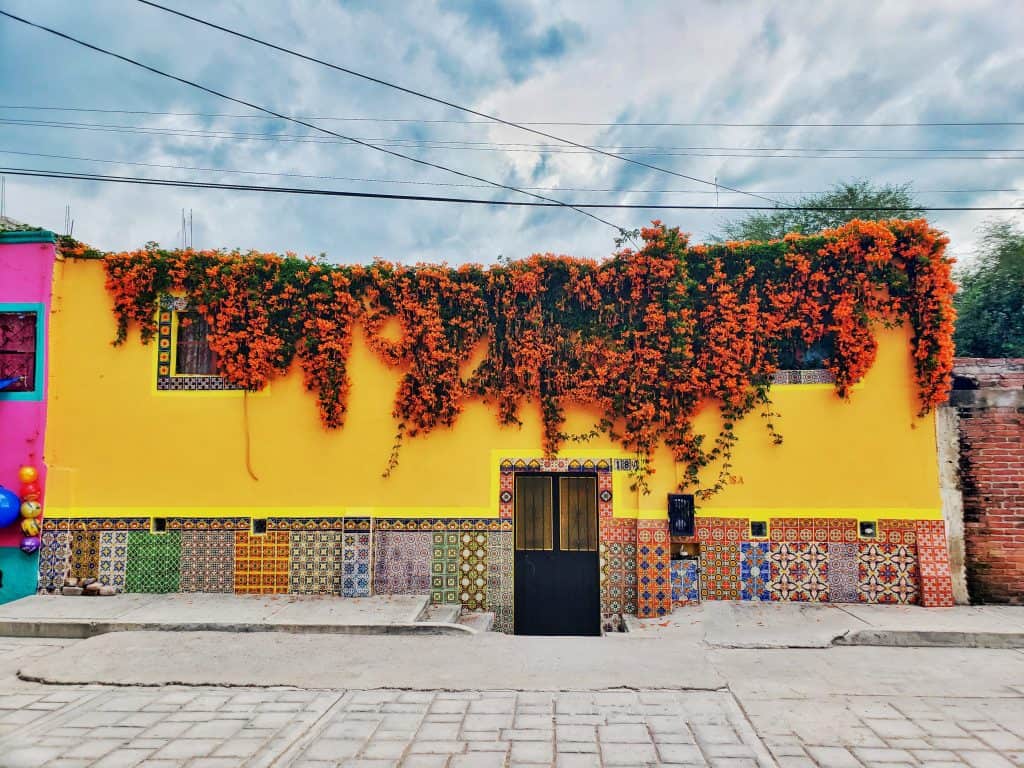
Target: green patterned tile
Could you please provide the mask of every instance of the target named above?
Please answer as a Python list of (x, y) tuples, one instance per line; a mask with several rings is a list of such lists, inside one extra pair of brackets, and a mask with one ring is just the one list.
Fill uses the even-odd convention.
[(179, 591), (180, 573), (181, 539), (179, 531), (171, 531), (161, 534), (154, 534), (138, 531), (130, 531), (128, 535), (125, 592), (166, 593)]

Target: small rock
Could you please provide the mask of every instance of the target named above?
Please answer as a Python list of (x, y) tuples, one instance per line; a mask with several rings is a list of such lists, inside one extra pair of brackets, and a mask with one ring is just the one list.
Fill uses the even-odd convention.
[(102, 585), (99, 591), (99, 595), (104, 596), (112, 596), (117, 594), (116, 590), (114, 586), (110, 585)]
[(90, 577), (85, 579), (81, 582), (81, 586), (86, 587), (98, 581), (98, 578)]
[(64, 585), (70, 587), (75, 587), (79, 586), (77, 578), (73, 577), (68, 577), (70, 578), (65, 579)]
[(83, 590), (81, 587), (73, 586), (64, 586), (61, 591), (61, 594), (67, 596), (78, 596), (83, 594)]
[(85, 593), (99, 593), (103, 585), (97, 581), (87, 581), (84, 587)]

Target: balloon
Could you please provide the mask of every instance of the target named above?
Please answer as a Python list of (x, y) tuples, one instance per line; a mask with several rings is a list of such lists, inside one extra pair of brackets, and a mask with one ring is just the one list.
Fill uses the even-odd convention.
[(37, 551), (40, 547), (40, 540), (38, 536), (28, 536), (23, 539), (20, 545), (20, 549), (27, 554), (31, 554)]
[(21, 529), (24, 534), (29, 537), (35, 537), (39, 535), (40, 531), (40, 525), (38, 520), (29, 518), (21, 520)]
[(20, 510), (20, 501), (15, 493), (0, 485), (0, 528), (6, 527), (14, 523), (18, 518)]
[(42, 512), (42, 508), (39, 502), (34, 500), (28, 500), (23, 502), (20, 509), (22, 517), (27, 519), (36, 518), (40, 516)]
[(37, 481), (38, 477), (38, 472), (35, 467), (29, 465), (25, 465), (19, 468), (18, 475), (20, 481), (25, 484), (33, 483)]
[(21, 497), (23, 501), (32, 500), (39, 501), (41, 494), (41, 490), (37, 482), (22, 484), (21, 493)]

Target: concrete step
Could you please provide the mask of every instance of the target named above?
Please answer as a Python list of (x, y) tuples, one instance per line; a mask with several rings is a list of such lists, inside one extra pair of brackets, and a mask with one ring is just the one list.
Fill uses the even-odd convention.
[(460, 618), (458, 622), (460, 625), (468, 627), (479, 633), (492, 632), (495, 616), (493, 612), (477, 611), (464, 613)]
[(268, 596), (190, 593), (177, 593), (164, 595), (131, 594), (103, 597), (37, 595), (0, 605), (0, 636), (81, 639), (112, 632), (139, 631), (179, 632), (231, 632), (242, 633), (281, 632), (297, 634), (472, 634), (475, 630), (458, 624), (458, 606), (429, 621), (420, 620), (430, 609), (429, 595), (381, 595), (363, 598), (344, 598), (337, 596), (272, 595)]
[(441, 604), (437, 605), (428, 605), (418, 620), (421, 624), (422, 623), (458, 624), (461, 613), (461, 606), (457, 604)]

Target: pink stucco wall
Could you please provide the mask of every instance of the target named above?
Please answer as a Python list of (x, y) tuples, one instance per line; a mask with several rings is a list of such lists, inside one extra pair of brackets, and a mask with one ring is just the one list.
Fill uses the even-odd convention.
[[(29, 462), (39, 468), (45, 509), (45, 468), (43, 452), (46, 418), (46, 381), (49, 371), (48, 344), (44, 343), (44, 361), (40, 368), (43, 379), (43, 399), (36, 401), (5, 400), (0, 393), (0, 484), (17, 493), (21, 487), (16, 473), (21, 465)], [(0, 242), (0, 303), (40, 303), (44, 305), (43, 320), (43, 333), (48, 335), (49, 329), (55, 247), (53, 243), (30, 243), (8, 244)], [(18, 524), (0, 530), (0, 546), (17, 546), (23, 538)]]

